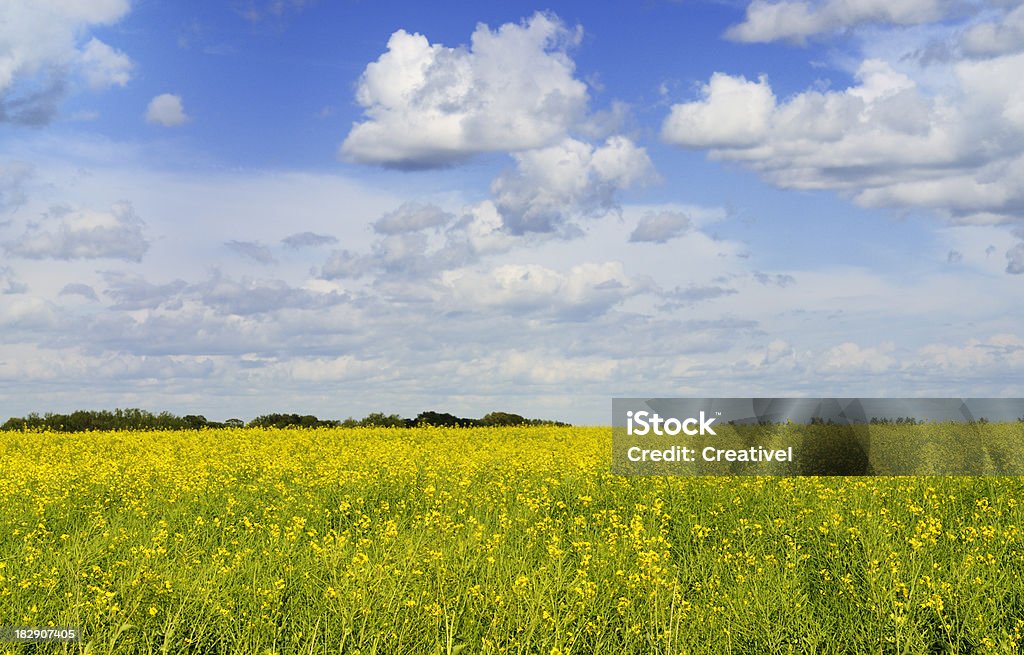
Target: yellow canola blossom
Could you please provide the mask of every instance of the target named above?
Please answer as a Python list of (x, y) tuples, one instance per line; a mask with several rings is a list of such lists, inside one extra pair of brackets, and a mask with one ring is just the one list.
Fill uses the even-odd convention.
[(609, 428), (534, 427), (514, 428), (223, 429), (185, 432), (0, 433), (0, 626), (81, 626), (83, 651), (94, 653), (203, 652), (238, 653), (362, 652), (419, 653), (1018, 652), (1024, 644), (1018, 582), (1024, 573), (1024, 484), (1016, 478), (917, 478), (621, 477), (611, 474), (611, 436)]

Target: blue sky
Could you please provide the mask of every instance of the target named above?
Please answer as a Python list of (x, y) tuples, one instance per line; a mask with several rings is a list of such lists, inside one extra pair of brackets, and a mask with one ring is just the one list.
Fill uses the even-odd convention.
[(1024, 224), (1024, 93), (1013, 80), (1024, 79), (1024, 7), (1004, 0), (823, 0), (525, 4), (260, 0), (229, 2), (0, 2), (0, 415), (120, 406), (202, 413), (213, 420), (286, 410), (342, 418), (380, 410), (410, 415), (429, 409), (476, 417), (494, 409), (586, 423), (607, 423), (612, 396), (1020, 396), (1024, 390)]

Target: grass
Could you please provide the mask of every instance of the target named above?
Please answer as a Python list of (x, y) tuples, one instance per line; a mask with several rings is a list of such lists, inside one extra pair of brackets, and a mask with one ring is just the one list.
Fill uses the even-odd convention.
[(0, 446), (0, 626), (81, 625), (85, 637), (80, 643), (45, 646), (0, 644), (0, 652), (178, 653), (892, 653), (1018, 653), (1024, 641), (1024, 481), (1011, 477), (805, 477), (621, 477), (610, 474), (611, 437), (608, 428), (533, 428), (474, 429), (344, 429), (105, 433), (1, 433)]

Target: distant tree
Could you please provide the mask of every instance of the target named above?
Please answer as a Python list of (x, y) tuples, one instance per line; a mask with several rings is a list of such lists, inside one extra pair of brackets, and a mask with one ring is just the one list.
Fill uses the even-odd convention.
[(189, 427), (187, 428), (198, 430), (209, 426), (209, 423), (204, 415), (187, 415), (182, 417), (182, 421)]
[(406, 427), (406, 420), (397, 414), (386, 415), (381, 412), (376, 412), (368, 415), (359, 422), (359, 425), (365, 427)]
[(480, 426), (508, 426), (523, 425), (528, 423), (527, 419), (521, 415), (498, 411), (500, 412), (491, 412), (482, 417), (478, 422)]
[(569, 423), (554, 420), (540, 419), (529, 419), (527, 422), (528, 425), (537, 426), (544, 426), (567, 427), (572, 425)]
[(250, 427), (269, 427), (278, 428), (301, 427), (309, 428), (322, 427), (330, 427), (338, 425), (338, 421), (322, 420), (312, 415), (300, 415), (293, 413), (288, 414), (275, 413), (258, 416), (247, 424)]
[(409, 426), (458, 427), (470, 427), (476, 424), (476, 420), (458, 417), (449, 413), (443, 413), (432, 411), (427, 411), (419, 413), (416, 418), (406, 422)]

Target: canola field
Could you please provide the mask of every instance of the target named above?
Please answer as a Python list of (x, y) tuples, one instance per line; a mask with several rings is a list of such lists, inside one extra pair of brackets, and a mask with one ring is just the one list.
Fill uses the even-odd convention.
[(0, 433), (0, 626), (80, 626), (80, 642), (47, 645), (0, 643), (0, 653), (359, 653), (363, 654), (520, 653), (551, 655), (611, 653), (1020, 653), (1024, 640), (1024, 481), (1014, 477), (620, 477), (610, 473), (611, 431), (606, 428), (527, 427), (455, 429), (210, 430), (198, 432)]

